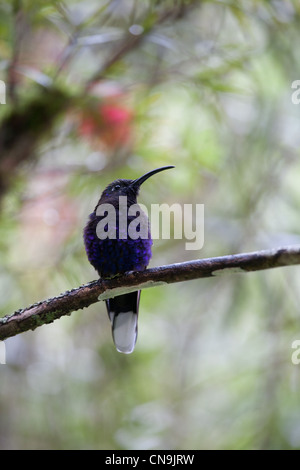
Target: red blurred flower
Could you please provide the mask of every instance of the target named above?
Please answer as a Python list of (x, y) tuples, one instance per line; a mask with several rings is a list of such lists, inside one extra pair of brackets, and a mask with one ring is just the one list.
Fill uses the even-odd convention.
[(102, 143), (109, 149), (115, 149), (122, 146), (128, 146), (132, 143), (133, 129), (133, 112), (125, 106), (113, 100), (106, 100), (105, 102), (101, 102), (94, 107), (84, 110), (81, 114), (78, 129), (79, 134), (82, 136), (90, 139), (94, 145)]

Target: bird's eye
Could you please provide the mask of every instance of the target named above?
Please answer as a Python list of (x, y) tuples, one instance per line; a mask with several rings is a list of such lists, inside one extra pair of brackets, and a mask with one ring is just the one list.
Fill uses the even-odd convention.
[(121, 186), (117, 184), (117, 185), (114, 186), (113, 190), (117, 190), (121, 188)]

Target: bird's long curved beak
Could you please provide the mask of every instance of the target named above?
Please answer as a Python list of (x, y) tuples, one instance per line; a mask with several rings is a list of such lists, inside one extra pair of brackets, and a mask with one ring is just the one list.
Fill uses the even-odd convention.
[(151, 171), (138, 178), (131, 183), (131, 187), (132, 187), (136, 190), (150, 177), (157, 173), (168, 169), (175, 168), (175, 166), (164, 166)]

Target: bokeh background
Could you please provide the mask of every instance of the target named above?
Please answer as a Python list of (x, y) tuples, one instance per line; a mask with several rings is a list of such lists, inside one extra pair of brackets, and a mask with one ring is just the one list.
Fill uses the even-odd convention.
[[(0, 79), (6, 82), (6, 104), (0, 104), (0, 261), (0, 312), (2, 316), (97, 278), (85, 256), (81, 232), (105, 185), (117, 178), (135, 178), (156, 167), (173, 164), (176, 169), (149, 180), (142, 188), (139, 201), (149, 207), (151, 203), (205, 204), (205, 244), (200, 251), (185, 251), (185, 240), (155, 240), (151, 266), (296, 244), (300, 243), (300, 131), (300, 105), (292, 103), (292, 82), (300, 78), (299, 34), (300, 26), (300, 5), (297, 0), (187, 1), (112, 0), (58, 1), (13, 0), (0, 3)], [(133, 355), (123, 356), (115, 351), (103, 301), (33, 331), (6, 340), (6, 365), (0, 365), (0, 449), (300, 449), (300, 365), (292, 364), (292, 342), (300, 337), (300, 270), (294, 267), (187, 282), (143, 291), (141, 301), (138, 342)]]

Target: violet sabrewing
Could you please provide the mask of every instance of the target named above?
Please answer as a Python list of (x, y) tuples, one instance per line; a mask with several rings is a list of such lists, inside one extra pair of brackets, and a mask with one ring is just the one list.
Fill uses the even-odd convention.
[[(89, 220), (84, 230), (84, 242), (88, 260), (102, 278), (109, 278), (130, 271), (140, 271), (146, 269), (152, 256), (151, 248), (152, 242), (148, 218), (137, 204), (137, 199), (140, 187), (148, 178), (157, 173), (175, 166), (166, 166), (150, 171), (136, 180), (119, 179), (111, 183), (105, 188), (95, 209), (89, 216)], [(118, 351), (127, 354), (133, 351), (137, 338), (137, 330), (140, 295), (140, 291), (125, 294), (106, 300), (107, 311), (112, 327), (112, 334), (115, 345)], [(138, 211), (146, 223), (146, 235), (140, 237), (138, 232), (141, 228), (137, 226), (134, 235), (129, 226), (136, 219), (136, 215), (131, 215), (129, 208), (137, 205)], [(114, 209), (115, 218), (112, 218), (112, 225), (107, 218), (108, 214), (106, 203)], [(121, 201), (126, 203), (126, 212), (125, 229), (120, 214), (125, 212), (121, 206)], [(100, 233), (99, 228), (100, 221), (105, 232)]]

